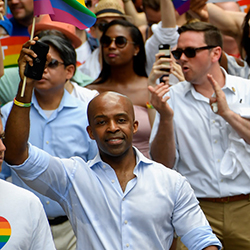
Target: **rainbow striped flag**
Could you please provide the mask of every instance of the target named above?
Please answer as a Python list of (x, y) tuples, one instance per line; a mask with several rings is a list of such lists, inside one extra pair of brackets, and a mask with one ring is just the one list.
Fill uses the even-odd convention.
[(51, 20), (56, 21), (68, 23), (73, 25), (79, 28), (80, 29), (85, 29), (92, 26), (95, 22), (96, 21), (96, 17), (94, 13), (89, 10), (85, 5), (85, 2), (81, 0), (34, 0), (34, 15), (37, 16), (44, 14), (49, 14), (51, 18)]
[(20, 52), (24, 43), (28, 41), (30, 38), (27, 36), (9, 36), (7, 37), (3, 37), (0, 39), (3, 53), (3, 60), (4, 66), (5, 68), (9, 67), (13, 67), (18, 66), (18, 60)]
[(180, 15), (188, 11), (190, 7), (190, 0), (172, 0), (173, 3), (176, 10), (179, 14)]

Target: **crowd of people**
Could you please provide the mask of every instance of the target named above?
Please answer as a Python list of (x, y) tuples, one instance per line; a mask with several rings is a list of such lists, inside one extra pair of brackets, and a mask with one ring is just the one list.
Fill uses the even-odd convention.
[[(17, 64), (5, 68), (4, 47), (0, 51), (0, 187), (0, 248), (8, 250), (16, 249), (45, 250), (117, 250), (121, 249), (170, 250), (246, 250), (250, 245), (248, 220), (250, 205), (250, 94), (249, 69), (250, 61), (249, 24), (250, 12), (243, 11), (235, 1), (211, 3), (206, 0), (191, 0), (189, 10), (182, 14), (177, 13), (172, 0), (87, 0), (84, 5), (97, 15), (95, 24), (87, 30), (81, 30), (70, 24), (50, 20), (49, 14), (35, 17), (34, 38), (28, 39), (32, 31), (33, 11), (33, 0), (8, 0), (6, 4), (0, 0), (0, 37), (27, 37), (20, 51)], [(24, 76), (27, 63), (32, 67), (37, 56), (31, 48), (39, 41), (50, 47), (41, 81)], [(170, 56), (166, 56), (158, 47), (166, 43), (170, 48)], [(11, 17), (4, 14), (7, 5), (11, 13)]]

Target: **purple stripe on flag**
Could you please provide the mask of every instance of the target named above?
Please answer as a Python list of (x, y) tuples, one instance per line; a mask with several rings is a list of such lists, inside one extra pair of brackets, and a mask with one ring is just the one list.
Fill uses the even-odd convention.
[(54, 14), (54, 13), (50, 0), (34, 0), (34, 16), (38, 16), (44, 14)]
[(182, 1), (184, 0), (176, 0), (178, 1), (173, 0), (173, 1), (175, 8), (179, 14), (180, 15), (188, 11), (190, 7), (190, 0)]

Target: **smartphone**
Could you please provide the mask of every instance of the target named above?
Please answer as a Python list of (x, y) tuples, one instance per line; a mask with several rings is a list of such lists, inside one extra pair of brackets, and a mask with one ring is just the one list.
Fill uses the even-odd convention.
[(35, 58), (33, 58), (33, 66), (31, 66), (27, 63), (25, 68), (24, 75), (27, 77), (37, 80), (41, 80), (44, 70), (45, 67), (47, 54), (49, 50), (49, 45), (39, 41), (35, 41), (37, 42), (33, 45), (31, 45), (30, 49), (34, 51), (37, 55), (37, 57)]
[[(170, 45), (168, 44), (160, 44), (159, 47), (159, 54), (160, 52), (165, 54), (165, 55), (160, 57), (160, 58), (163, 57), (170, 58)], [(169, 74), (165, 74), (160, 77), (160, 82), (165, 82), (161, 79), (165, 76), (169, 76)], [(164, 63), (167, 65), (169, 65), (169, 62)], [(167, 70), (163, 69), (161, 70), (165, 71)], [(170, 70), (168, 69), (167, 71), (169, 72)]]

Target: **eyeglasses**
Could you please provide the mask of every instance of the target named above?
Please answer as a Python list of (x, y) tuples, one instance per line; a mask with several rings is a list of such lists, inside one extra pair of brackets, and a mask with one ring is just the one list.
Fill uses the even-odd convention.
[(100, 42), (104, 48), (105, 48), (109, 47), (112, 42), (113, 41), (114, 41), (116, 46), (119, 48), (123, 48), (128, 44), (126, 43), (130, 43), (134, 44), (134, 42), (128, 41), (125, 37), (121, 36), (118, 36), (114, 38), (112, 38), (108, 36), (102, 36)]
[(103, 32), (105, 28), (108, 23), (106, 22), (99, 22), (101, 23), (96, 23), (95, 26), (97, 26), (100, 31)]
[(186, 57), (190, 58), (194, 58), (196, 56), (196, 52), (200, 50), (204, 50), (214, 48), (218, 46), (210, 45), (212, 46), (206, 46), (202, 47), (194, 48), (189, 47), (183, 50), (184, 49), (177, 49), (173, 51), (172, 52), (173, 55), (176, 60), (179, 60), (182, 55), (182, 53), (184, 53)]
[(60, 64), (64, 65), (64, 62), (59, 62), (58, 60), (54, 59), (52, 59), (50, 63), (49, 61), (49, 64), (46, 66), (48, 67), (52, 69), (53, 69), (57, 68)]

